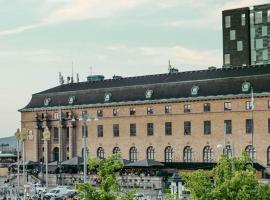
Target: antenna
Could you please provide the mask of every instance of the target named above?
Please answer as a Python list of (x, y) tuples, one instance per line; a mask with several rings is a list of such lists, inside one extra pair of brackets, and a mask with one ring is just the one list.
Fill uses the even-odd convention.
[(77, 82), (78, 84), (79, 82), (79, 73), (76, 74)]
[(74, 62), (72, 60), (72, 70), (71, 79), (71, 83), (75, 82), (74, 81), (73, 74), (74, 67), (73, 66)]
[(168, 61), (168, 66), (170, 70), (172, 67), (170, 59)]
[(62, 85), (64, 84), (64, 79), (60, 71), (59, 74), (59, 84)]

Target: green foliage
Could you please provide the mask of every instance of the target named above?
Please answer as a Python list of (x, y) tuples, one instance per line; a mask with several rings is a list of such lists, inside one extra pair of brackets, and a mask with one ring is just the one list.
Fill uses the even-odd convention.
[(210, 200), (214, 199), (229, 200), (252, 200), (256, 199), (265, 200), (270, 199), (270, 186), (265, 184), (260, 183), (256, 180), (255, 171), (251, 166), (249, 157), (245, 153), (241, 157), (233, 158), (228, 158), (224, 156), (220, 159), (216, 167), (211, 171), (207, 171), (199, 170), (192, 173), (185, 174), (183, 177), (186, 183), (186, 186), (190, 191), (193, 199), (198, 200)]
[(99, 187), (97, 188), (94, 187), (88, 183), (80, 184), (76, 185), (76, 191), (77, 189), (79, 195), (82, 200), (133, 200), (135, 196), (135, 192), (131, 192), (127, 194), (123, 194), (120, 190), (120, 188), (117, 181), (116, 172), (117, 172), (122, 169), (123, 165), (119, 160), (119, 155), (111, 155), (105, 160), (93, 159), (89, 159), (88, 163), (89, 165), (89, 169), (92, 171), (96, 171), (98, 175), (99, 179), (98, 181), (99, 183)]

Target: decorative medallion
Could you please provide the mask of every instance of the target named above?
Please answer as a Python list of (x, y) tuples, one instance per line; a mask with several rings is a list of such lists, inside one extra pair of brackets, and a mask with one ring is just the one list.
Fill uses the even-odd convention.
[(246, 80), (243, 84), (242, 82), (242, 92), (248, 92), (250, 88), (251, 85), (250, 82), (246, 82)]
[(111, 98), (111, 93), (105, 93), (104, 97), (104, 101), (107, 102), (109, 102)]
[(191, 95), (197, 95), (199, 90), (199, 86), (196, 86), (196, 85), (192, 87), (191, 90)]
[(154, 90), (147, 89), (145, 93), (145, 98), (150, 99), (152, 97), (153, 91)]
[(71, 105), (73, 104), (75, 100), (75, 96), (70, 96), (68, 99), (68, 104)]
[(48, 106), (50, 104), (51, 100), (51, 98), (46, 97), (44, 100), (44, 106)]

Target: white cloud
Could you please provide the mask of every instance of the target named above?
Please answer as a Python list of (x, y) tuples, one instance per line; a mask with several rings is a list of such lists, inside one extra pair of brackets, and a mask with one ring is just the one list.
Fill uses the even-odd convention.
[(14, 34), (20, 33), (28, 30), (37, 28), (47, 25), (44, 23), (35, 23), (37, 24), (33, 24), (22, 26), (17, 27), (12, 29), (3, 30), (1, 31), (0, 29), (0, 36), (2, 36)]

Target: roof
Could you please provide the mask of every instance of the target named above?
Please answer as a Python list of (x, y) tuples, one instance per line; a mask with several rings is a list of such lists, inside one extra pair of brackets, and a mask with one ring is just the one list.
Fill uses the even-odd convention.
[[(252, 85), (255, 94), (270, 93), (270, 65), (258, 65), (256, 66), (252, 66), (232, 68), (224, 68), (192, 71), (173, 73), (160, 74), (143, 76), (130, 77), (118, 79), (107, 79), (102, 81), (84, 82), (61, 85), (33, 95), (29, 104), (23, 109), (20, 111), (29, 111), (32, 109), (52, 109), (59, 106), (68, 107), (94, 105), (102, 106), (123, 103), (123, 102), (136, 103), (135, 102), (176, 99), (185, 99), (207, 97), (216, 97), (232, 95), (246, 95), (251, 91), (243, 92), (242, 89), (242, 85), (244, 82), (248, 82)], [(191, 88), (194, 86), (198, 86), (199, 90), (197, 95), (191, 95)], [(150, 98), (146, 98), (146, 91), (150, 89), (153, 93)], [(49, 105), (45, 106), (43, 101), (47, 98), (50, 98)], [(70, 97), (74, 97), (74, 101), (70, 105), (68, 100)], [(106, 103), (105, 98), (106, 93), (110, 95), (109, 99)]]

